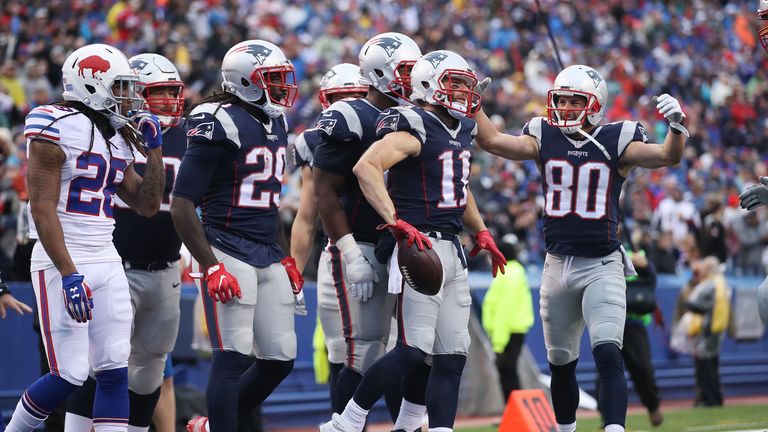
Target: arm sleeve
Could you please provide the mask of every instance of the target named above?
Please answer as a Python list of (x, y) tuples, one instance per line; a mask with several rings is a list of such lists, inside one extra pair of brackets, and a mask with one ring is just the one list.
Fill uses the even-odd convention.
[(33, 139), (48, 141), (57, 144), (60, 142), (60, 131), (54, 122), (58, 119), (54, 116), (53, 107), (47, 106), (42, 106), (32, 110), (27, 116), (25, 120), (24, 135), (28, 142)]
[(313, 154), (315, 166), (327, 172), (338, 175), (348, 175), (360, 157), (355, 150), (360, 139), (358, 131), (360, 127), (356, 114), (343, 111), (350, 106), (345, 104), (343, 108), (338, 102), (323, 113), (315, 127), (317, 131), (317, 146)]

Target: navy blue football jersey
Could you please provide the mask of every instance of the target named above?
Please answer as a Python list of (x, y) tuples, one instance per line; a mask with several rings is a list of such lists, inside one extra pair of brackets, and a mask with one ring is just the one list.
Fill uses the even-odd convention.
[(341, 195), (342, 206), (355, 239), (362, 242), (376, 243), (381, 234), (375, 228), (384, 221), (366, 200), (361, 191), (356, 177), (351, 171), (362, 155), (376, 139), (376, 121), (381, 111), (365, 99), (339, 100), (322, 113), (315, 127), (318, 133), (319, 141), (314, 153), (314, 166), (332, 174), (346, 177), (345, 189)]
[(639, 122), (624, 121), (605, 124), (596, 128), (592, 133), (593, 138), (603, 145), (604, 150), (589, 140), (578, 141), (569, 139), (556, 127), (550, 126), (543, 117), (536, 117), (524, 126), (523, 133), (535, 138), (538, 142), (545, 200), (544, 234), (547, 251), (567, 255), (590, 257), (606, 256), (620, 247), (620, 240), (616, 237), (620, 214), (619, 198), (624, 180), (618, 170), (623, 153), (631, 141), (648, 142), (645, 130)]
[[(186, 128), (183, 121), (180, 125), (164, 130), (162, 152), (165, 171), (166, 175), (164, 192), (159, 212), (155, 216), (148, 218), (138, 215), (116, 196), (114, 212), (115, 222), (115, 228), (113, 234), (113, 240), (117, 250), (123, 260), (141, 263), (168, 262), (178, 260), (180, 256), (181, 241), (175, 229), (170, 213), (170, 199), (178, 170), (186, 148)], [(133, 164), (135, 171), (143, 177), (146, 165), (146, 158), (137, 153)]]
[(467, 189), (469, 180), (472, 157), (471, 150), (477, 130), (476, 122), (467, 118), (461, 119), (455, 129), (450, 129), (434, 114), (419, 107), (394, 107), (382, 113), (377, 122), (377, 139), (383, 138), (386, 134), (397, 131), (409, 132), (421, 142), (421, 154), (417, 157), (409, 157), (389, 169), (388, 180), (388, 189), (396, 208), (398, 217), (421, 229), (438, 230), (457, 233), (463, 230), (463, 216), (468, 197)]
[(284, 116), (262, 122), (238, 105), (230, 104), (206, 103), (196, 107), (188, 117), (187, 150), (182, 161), (173, 195), (185, 198), (200, 206), (202, 221), (209, 243), (236, 258), (260, 268), (281, 260), (286, 255), (276, 242), (279, 225), (278, 209), (286, 159), (287, 127)]
[[(318, 145), (321, 139), (320, 135), (321, 131), (316, 127), (307, 129), (296, 138), (293, 148), (293, 152), (294, 166), (298, 168), (305, 166), (309, 166), (312, 167), (314, 162), (314, 152)], [(321, 113), (316, 120), (315, 125), (321, 118)]]

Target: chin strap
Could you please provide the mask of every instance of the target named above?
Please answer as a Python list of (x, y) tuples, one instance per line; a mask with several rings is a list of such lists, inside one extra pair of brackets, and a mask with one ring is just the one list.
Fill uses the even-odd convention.
[(576, 131), (592, 142), (599, 148), (608, 160), (612, 160), (610, 155), (604, 146), (593, 137), (589, 134), (584, 131), (581, 128)]

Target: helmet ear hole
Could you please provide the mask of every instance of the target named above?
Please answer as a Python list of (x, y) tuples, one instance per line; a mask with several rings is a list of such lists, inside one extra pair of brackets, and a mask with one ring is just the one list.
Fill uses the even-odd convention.
[(384, 77), (384, 72), (380, 69), (374, 69), (374, 71), (379, 79)]
[(426, 89), (430, 88), (429, 82), (427, 81), (421, 81), (422, 86)]
[(241, 77), (241, 85), (243, 85), (243, 87), (248, 87), (250, 86), (250, 82), (244, 78)]
[(96, 91), (95, 87), (89, 84), (85, 84), (85, 86), (84, 86), (89, 93), (94, 94), (96, 93)]

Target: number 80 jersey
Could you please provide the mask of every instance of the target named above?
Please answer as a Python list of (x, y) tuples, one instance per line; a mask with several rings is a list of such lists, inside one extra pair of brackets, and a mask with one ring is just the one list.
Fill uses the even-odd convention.
[(536, 117), (524, 126), (523, 134), (534, 137), (538, 142), (545, 200), (544, 234), (547, 252), (586, 257), (600, 257), (608, 255), (619, 248), (620, 242), (617, 236), (619, 217), (619, 198), (624, 179), (618, 172), (621, 156), (631, 141), (647, 142), (645, 131), (641, 123), (630, 121), (615, 122), (599, 126), (592, 131), (592, 137), (600, 143), (603, 148), (588, 140), (577, 141), (569, 139), (557, 128), (549, 125), (543, 117)]
[[(42, 140), (58, 146), (64, 153), (66, 158), (61, 168), (61, 186), (57, 211), (69, 253), (75, 263), (120, 261), (112, 242), (114, 224), (113, 211), (113, 196), (124, 177), (124, 171), (133, 160), (132, 152), (119, 133), (110, 137), (111, 151), (107, 148), (108, 143), (97, 129), (92, 129), (92, 122), (83, 114), (72, 108), (54, 105), (46, 105), (34, 109), (26, 117), (24, 132), (28, 151), (32, 140)], [(41, 247), (35, 247), (32, 258), (32, 271), (51, 267), (53, 263)], [(30, 237), (37, 239), (38, 234), (33, 220), (30, 216)], [(93, 133), (93, 144), (91, 148), (91, 133)]]

